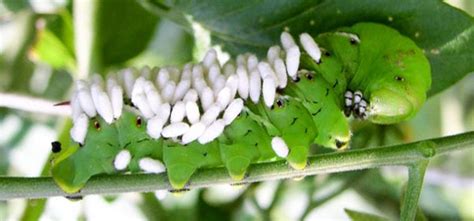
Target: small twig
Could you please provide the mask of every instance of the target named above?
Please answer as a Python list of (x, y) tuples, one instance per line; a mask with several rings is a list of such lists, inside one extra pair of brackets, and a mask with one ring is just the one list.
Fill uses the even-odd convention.
[(69, 116), (71, 112), (70, 106), (67, 105), (57, 106), (54, 105), (58, 102), (27, 96), (16, 94), (12, 94), (0, 93), (0, 107), (3, 107), (36, 113), (40, 113), (44, 114), (60, 116)]
[(428, 160), (423, 160), (409, 167), (409, 176), (408, 185), (403, 197), (403, 201), (401, 207), (401, 220), (415, 220), (416, 215), (418, 210), (418, 203), (419, 197), (421, 193), (423, 182), (425, 172), (429, 162)]

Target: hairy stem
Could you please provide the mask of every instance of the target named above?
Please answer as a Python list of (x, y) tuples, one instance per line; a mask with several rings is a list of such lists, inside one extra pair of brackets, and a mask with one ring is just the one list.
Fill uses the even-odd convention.
[[(202, 169), (194, 174), (187, 188), (198, 188), (207, 187), (219, 184), (234, 184), (244, 182), (249, 183), (263, 181), (298, 177), (326, 173), (332, 173), (398, 165), (413, 166), (436, 155), (474, 147), (474, 131), (457, 135), (392, 146), (324, 154), (309, 157), (307, 167), (302, 170), (294, 170), (284, 161), (279, 161), (252, 165), (248, 171), (248, 176), (242, 181), (237, 182), (231, 179), (224, 168), (216, 168)], [(103, 175), (93, 177), (79, 193), (71, 195), (66, 194), (56, 186), (52, 178), (48, 177), (27, 178), (23, 177), (0, 177), (0, 200), (4, 200), (16, 198), (42, 198), (56, 196), (76, 196), (94, 194), (112, 194), (128, 192), (148, 192), (160, 189), (167, 189), (171, 188), (165, 173), (157, 174)]]

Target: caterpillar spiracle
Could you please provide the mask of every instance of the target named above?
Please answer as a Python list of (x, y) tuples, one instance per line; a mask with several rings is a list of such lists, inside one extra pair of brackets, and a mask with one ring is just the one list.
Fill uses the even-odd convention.
[(89, 81), (77, 80), (71, 100), (73, 126), (70, 132), (72, 140), (68, 143), (53, 142), (52, 175), (59, 186), (68, 193), (78, 192), (94, 174), (139, 172), (156, 173), (166, 172), (173, 189), (183, 189), (195, 171), (202, 168), (225, 167), (233, 179), (242, 180), (250, 164), (284, 158), (294, 169), (303, 169), (306, 165), (310, 145), (314, 143), (330, 148), (344, 149), (349, 146), (351, 135), (348, 116), (383, 124), (395, 123), (412, 117), (424, 103), (431, 81), (429, 61), (413, 41), (387, 26), (373, 23), (360, 23), (346, 27), (314, 37), (302, 32), (297, 42), (288, 31), (281, 34), (281, 46), (269, 47), (266, 59), (249, 53), (240, 55), (221, 66), (213, 49), (209, 50), (200, 63), (187, 64), (181, 69), (175, 67), (131, 69), (125, 69), (107, 77), (106, 81), (96, 76)]

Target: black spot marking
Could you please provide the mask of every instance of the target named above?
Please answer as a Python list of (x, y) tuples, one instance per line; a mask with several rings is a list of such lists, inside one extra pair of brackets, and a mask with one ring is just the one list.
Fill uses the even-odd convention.
[(243, 186), (248, 184), (249, 183), (245, 181), (241, 181), (241, 182), (232, 183), (229, 185), (234, 186)]
[(127, 148), (130, 144), (131, 146), (131, 142), (129, 142), (124, 145), (124, 149)]
[(356, 45), (358, 43), (356, 39), (354, 38), (350, 38), (350, 42), (352, 45)]
[(271, 105), (270, 109), (273, 110), (274, 109), (274, 105)]
[(284, 101), (283, 100), (279, 98), (280, 99), (277, 99), (276, 103), (279, 108), (282, 108), (284, 104)]
[(346, 117), (349, 117), (351, 115), (352, 109), (349, 107), (348, 107), (344, 109), (344, 113)]
[(204, 155), (202, 156), (207, 157), (208, 153), (206, 152), (202, 154)]
[(396, 76), (395, 79), (396, 80), (402, 82), (405, 80), (404, 78), (400, 76)]
[(79, 143), (79, 147), (82, 148), (84, 145), (81, 143)]
[(113, 147), (113, 144), (108, 142), (106, 144), (111, 147)]
[(142, 142), (150, 140), (148, 138), (144, 138), (142, 139), (137, 141), (137, 143), (141, 143)]
[(94, 120), (93, 124), (94, 122), (94, 128), (98, 131), (102, 130), (101, 129), (101, 126), (99, 122), (96, 120)]
[(315, 100), (311, 102), (314, 104), (318, 104), (318, 101)]
[(294, 118), (293, 119), (290, 125), (291, 125), (291, 126), (295, 124), (298, 118), (296, 117)]
[(338, 85), (338, 81), (337, 78), (335, 82), (332, 87), (333, 88), (334, 88)]
[(125, 98), (124, 100), (124, 104), (132, 107), (135, 107), (131, 101), (131, 98)]
[(258, 145), (258, 142), (254, 144), (255, 147), (259, 146)]
[(308, 128), (305, 128), (305, 134), (307, 134), (308, 130)]
[(325, 51), (324, 54), (325, 56), (330, 57), (331, 55), (332, 54), (328, 51)]
[(136, 122), (136, 127), (139, 128), (142, 126), (142, 120), (140, 116), (139, 115), (136, 119), (136, 120), (135, 124)]
[(53, 153), (57, 153), (61, 151), (62, 147), (61, 149), (61, 143), (59, 141), (55, 141), (51, 143), (52, 147), (52, 151)]
[(328, 96), (329, 92), (329, 88), (326, 88), (326, 91), (325, 96)]
[(316, 65), (317, 63), (318, 65), (322, 63), (322, 59), (320, 59), (316, 61)]
[(322, 108), (320, 108), (314, 113), (312, 113), (312, 116), (316, 116), (318, 114), (322, 111)]
[(336, 141), (336, 147), (339, 148), (344, 147), (347, 143), (348, 142), (344, 142), (336, 139), (335, 143)]
[(305, 76), (308, 80), (312, 80), (314, 76), (312, 75), (314, 74), (312, 74), (308, 72), (308, 73), (305, 74)]
[(65, 198), (71, 201), (78, 201), (83, 199), (83, 196), (79, 195), (73, 195), (69, 196), (65, 196)]
[(248, 131), (244, 134), (244, 137), (248, 135), (253, 131), (249, 129), (250, 130), (246, 130)]
[(181, 189), (172, 189), (168, 191), (171, 193), (179, 193), (191, 191), (190, 190), (189, 188), (183, 188)]
[(284, 89), (282, 88), (277, 88), (276, 91), (278, 94), (285, 94)]

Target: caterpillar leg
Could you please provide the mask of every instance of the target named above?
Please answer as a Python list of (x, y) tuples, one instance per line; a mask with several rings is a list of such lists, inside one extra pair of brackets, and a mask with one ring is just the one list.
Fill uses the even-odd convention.
[(214, 166), (221, 165), (221, 163), (218, 146), (218, 142), (216, 141), (203, 145), (196, 141), (186, 145), (175, 143), (170, 141), (165, 143), (163, 149), (163, 159), (166, 166), (168, 177), (171, 184), (174, 189), (183, 189), (193, 174), (204, 165), (211, 167)]
[(224, 162), (229, 174), (233, 179), (238, 181), (243, 179), (248, 168), (251, 163), (258, 159), (258, 151), (252, 147), (246, 145), (242, 145), (242, 143), (238, 143), (229, 145), (225, 144), (220, 144), (222, 160)]
[(368, 103), (366, 99), (364, 97), (361, 91), (358, 90), (354, 92), (350, 91), (352, 90), (347, 90), (344, 94), (344, 112), (347, 118), (348, 117), (349, 117), (352, 113), (355, 118), (360, 119), (364, 119), (364, 120), (368, 118), (368, 113), (367, 109), (368, 107)]
[(253, 118), (249, 114), (250, 110), (244, 109), (238, 117), (234, 120), (232, 124), (227, 127), (224, 132), (225, 136), (221, 137), (220, 142), (220, 149), (222, 160), (225, 164), (230, 176), (235, 180), (242, 180), (249, 165), (254, 162), (258, 161), (260, 159), (269, 159), (273, 155), (270, 145), (271, 138), (260, 124)]

